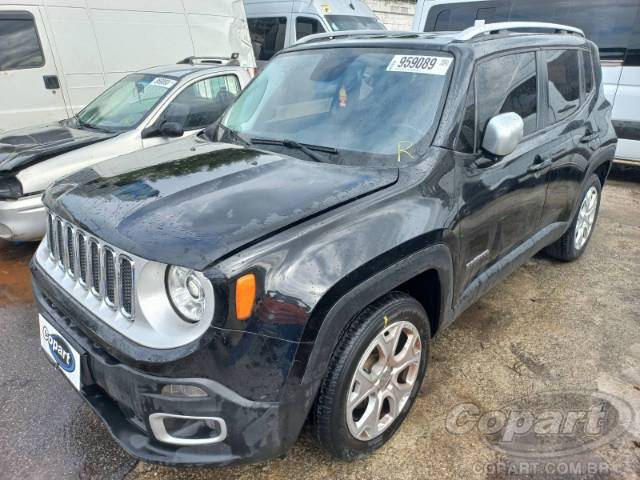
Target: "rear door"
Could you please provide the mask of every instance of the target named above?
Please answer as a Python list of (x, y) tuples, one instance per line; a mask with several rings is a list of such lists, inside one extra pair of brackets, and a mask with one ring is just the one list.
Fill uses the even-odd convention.
[(67, 118), (66, 104), (60, 87), (60, 80), (38, 7), (12, 6), (2, 5), (0, 9), (0, 90), (2, 97), (0, 104), (0, 131)]
[[(544, 95), (545, 129), (551, 152), (548, 176), (548, 188), (542, 221), (544, 225), (568, 221), (571, 217), (573, 206), (579, 196), (582, 182), (592, 153), (592, 145), (599, 135), (599, 126), (594, 123), (591, 112), (598, 107), (594, 102), (595, 90), (592, 61), (586, 65), (584, 56), (587, 50), (551, 48), (539, 52), (545, 83)], [(589, 71), (589, 78), (584, 74), (586, 67)], [(584, 92), (588, 87), (589, 93)]]

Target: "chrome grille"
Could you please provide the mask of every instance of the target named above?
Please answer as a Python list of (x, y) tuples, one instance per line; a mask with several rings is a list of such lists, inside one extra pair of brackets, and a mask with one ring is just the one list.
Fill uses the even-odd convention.
[(95, 295), (100, 296), (102, 291), (101, 278), (101, 268), (99, 250), (99, 244), (93, 239), (89, 241), (90, 245), (90, 258), (91, 272), (90, 285), (92, 290)]
[(65, 261), (65, 253), (63, 234), (64, 236), (63, 226), (62, 222), (59, 218), (55, 223), (56, 227), (55, 226), (56, 234), (56, 247), (58, 255), (58, 260), (60, 264), (64, 267)]
[(88, 279), (87, 275), (88, 271), (87, 254), (87, 239), (85, 235), (78, 231), (77, 238), (77, 243), (78, 247), (77, 251), (78, 261), (78, 268), (79, 280), (86, 286)]
[(127, 318), (133, 318), (134, 310), (134, 263), (127, 255), (108, 245), (49, 212), (47, 222), (47, 241), (49, 248), (49, 253), (55, 261), (56, 265), (77, 282), (82, 288), (90, 290), (93, 294), (113, 310), (117, 310)]
[(120, 278), (121, 284), (120, 288), (122, 309), (125, 314), (128, 312), (132, 312), (132, 292), (134, 279), (133, 274), (132, 262), (126, 258), (120, 258)]
[(110, 305), (115, 305), (116, 275), (115, 254), (110, 250), (106, 248), (103, 249), (104, 253), (105, 289), (106, 302)]

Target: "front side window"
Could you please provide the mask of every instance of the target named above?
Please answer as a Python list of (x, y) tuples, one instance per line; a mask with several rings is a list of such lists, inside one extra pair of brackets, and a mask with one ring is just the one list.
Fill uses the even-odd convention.
[(362, 30), (383, 30), (386, 28), (377, 18), (371, 17), (344, 15), (325, 15), (325, 18), (333, 31)]
[(171, 77), (148, 74), (131, 74), (119, 81), (104, 92), (83, 109), (76, 117), (80, 125), (89, 128), (101, 129), (111, 131), (125, 131), (136, 127), (169, 91), (177, 84), (177, 80)]
[(374, 48), (327, 48), (294, 52), (276, 57), (266, 68), (244, 91), (225, 115), (221, 124), (248, 139), (292, 140), (299, 143), (336, 148), (336, 155), (323, 155), (326, 161), (354, 165), (401, 166), (419, 159), (421, 150), (428, 146), (437, 125), (437, 117), (443, 102), (454, 58), (441, 52), (434, 53)]
[(0, 71), (34, 68), (42, 67), (45, 63), (44, 58), (33, 17), (28, 12), (18, 12), (16, 13), (0, 13)]
[(284, 48), (286, 31), (286, 25), (287, 21), (286, 17), (268, 17), (266, 18), (252, 18), (248, 19), (248, 24), (255, 57), (258, 60), (267, 61), (280, 50)]
[(326, 32), (324, 28), (318, 20), (313, 18), (307, 17), (298, 17), (296, 20), (296, 39), (300, 39), (309, 35)]
[(531, 52), (511, 54), (494, 58), (479, 64), (476, 71), (477, 111), (479, 139), (482, 139), (487, 124), (491, 118), (501, 113), (514, 112), (521, 116), (524, 122), (524, 134), (528, 135), (537, 129), (537, 113), (538, 97), (536, 59), (535, 53)]
[(164, 116), (165, 121), (178, 123), (183, 126), (184, 130), (191, 130), (203, 128), (215, 122), (235, 99), (240, 91), (240, 85), (236, 75), (225, 75), (201, 80), (188, 87), (177, 96), (166, 109)]
[(578, 50), (550, 50), (544, 52), (544, 56), (548, 72), (548, 101), (550, 120), (551, 124), (557, 122), (569, 116), (578, 109), (580, 102), (580, 76), (578, 56)]

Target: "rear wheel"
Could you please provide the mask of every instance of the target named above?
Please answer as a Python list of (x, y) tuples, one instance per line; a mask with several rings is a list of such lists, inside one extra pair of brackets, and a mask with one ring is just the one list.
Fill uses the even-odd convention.
[(565, 261), (571, 261), (576, 259), (582, 255), (592, 235), (598, 217), (601, 195), (601, 184), (599, 179), (596, 175), (592, 175), (582, 195), (580, 206), (567, 232), (557, 241), (545, 249), (545, 252), (554, 258)]
[(393, 435), (408, 413), (419, 391), (427, 365), (430, 335), (428, 318), (422, 306), (413, 298), (402, 293), (393, 292), (368, 307), (356, 317), (341, 339), (332, 357), (327, 375), (321, 386), (313, 411), (312, 424), (320, 444), (333, 455), (343, 459), (352, 459), (367, 455), (383, 445)]

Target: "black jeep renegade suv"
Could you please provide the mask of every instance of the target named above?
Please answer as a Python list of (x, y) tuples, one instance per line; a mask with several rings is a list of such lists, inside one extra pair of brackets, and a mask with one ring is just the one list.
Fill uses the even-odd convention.
[(427, 369), (430, 339), (500, 280), (541, 249), (560, 260), (573, 260), (584, 252), (597, 217), (601, 193), (616, 147), (596, 47), (573, 28), (539, 25), (523, 31), (504, 25), (440, 34), (369, 32), (315, 36), (277, 55), (216, 124), (196, 136), (103, 163), (62, 180), (45, 192), (49, 229), (32, 262), (34, 292), (39, 305), (41, 342), (46, 354), (99, 415), (124, 449), (149, 461), (182, 464), (224, 464), (262, 460), (286, 453), (308, 418), (321, 445), (338, 457), (352, 459), (377, 449), (394, 434), (410, 410)]

